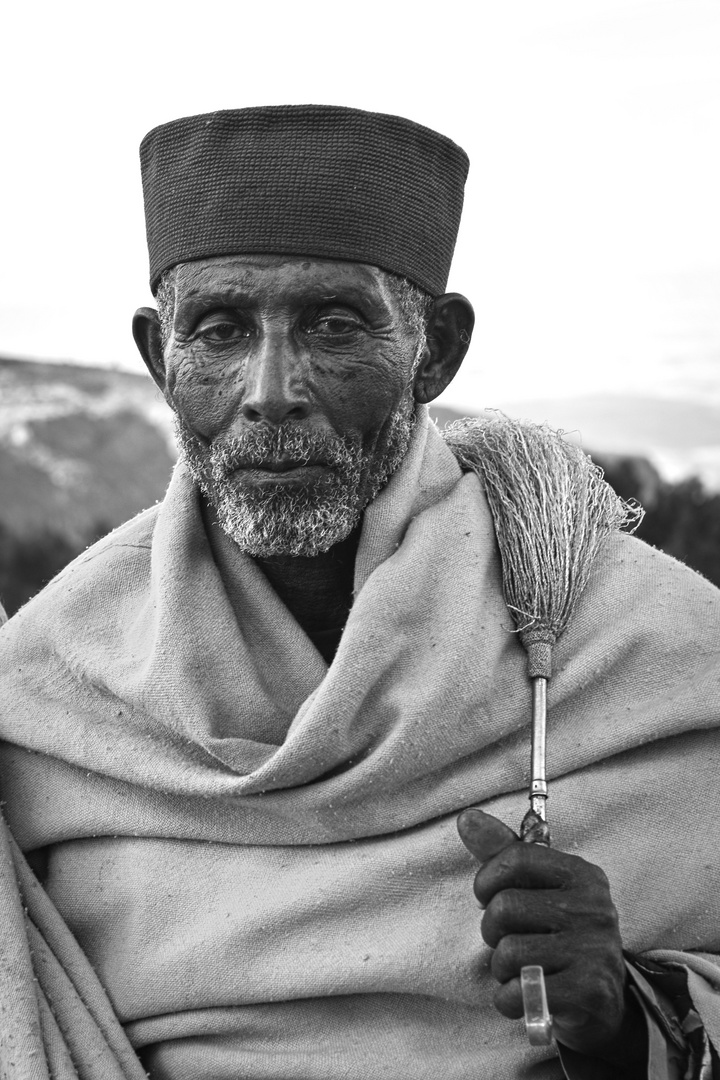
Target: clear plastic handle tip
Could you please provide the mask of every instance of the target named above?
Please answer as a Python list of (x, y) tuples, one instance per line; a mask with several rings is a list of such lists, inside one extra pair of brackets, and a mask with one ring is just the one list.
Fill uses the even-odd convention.
[(552, 1041), (552, 1018), (548, 1009), (543, 967), (534, 965), (522, 967), (521, 972), (521, 988), (524, 1010), (524, 1018), (528, 1039), (531, 1045), (549, 1045)]

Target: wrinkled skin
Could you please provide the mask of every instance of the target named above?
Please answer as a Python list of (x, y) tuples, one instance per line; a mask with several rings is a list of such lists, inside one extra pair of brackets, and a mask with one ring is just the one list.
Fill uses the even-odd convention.
[[(257, 424), (276, 425), (291, 419), (310, 429), (358, 438), (370, 458), (385, 450), (389, 420), (403, 398), (410, 394), (418, 401), (430, 401), (447, 386), (464, 356), (472, 327), (471, 309), (461, 296), (440, 297), (417, 375), (410, 377), (417, 342), (410, 340), (395, 299), (383, 284), (383, 275), (374, 267), (353, 263), (268, 256), (227, 257), (182, 264), (177, 270), (174, 326), (163, 357), (155, 313), (143, 308), (136, 316), (135, 337), (153, 376), (174, 409), (196, 434), (207, 440), (243, 431)], [(307, 476), (286, 477), (287, 483), (307, 483)], [(262, 477), (252, 476), (247, 483), (262, 483)]]
[[(457, 372), (470, 342), (474, 318), (469, 301), (455, 293), (436, 298), (416, 371), (412, 374), (419, 343), (410, 336), (399, 305), (382, 272), (371, 266), (349, 262), (253, 254), (200, 260), (176, 267), (174, 322), (164, 350), (158, 316), (152, 309), (139, 309), (133, 323), (133, 334), (150, 373), (185, 426), (206, 442), (244, 434), (258, 425), (272, 428), (290, 420), (311, 433), (335, 434), (358, 441), (370, 466), (386, 452), (394, 413), (403, 401), (429, 402), (442, 392)], [(259, 560), (275, 589), (307, 632), (343, 624), (350, 607), (355, 544), (350, 539), (312, 558), (277, 556)], [(322, 483), (322, 466), (278, 470), (239, 469), (235, 482), (256, 488), (279, 483), (301, 491), (304, 485)], [(232, 599), (237, 551), (209, 512), (205, 518), (209, 537)], [(362, 506), (368, 493), (370, 467), (360, 476), (358, 500)]]
[(628, 989), (617, 916), (606, 875), (600, 868), (579, 857), (540, 845), (520, 842), (508, 827), (473, 807), (460, 814), (457, 827), (466, 846), (483, 864), (474, 881), (474, 893), (484, 910), (481, 926), (483, 940), (493, 949), (490, 971), (499, 984), (494, 998), (497, 1009), (508, 1018), (518, 1019), (524, 1016), (519, 976), (522, 966), (539, 964), (544, 968), (549, 1009), (553, 1017), (553, 1031), (558, 1042), (579, 1053), (611, 1063), (619, 1068), (618, 1076), (645, 1077), (646, 1033), (644, 1017)]
[[(188, 263), (177, 268), (174, 323), (164, 350), (156, 311), (140, 308), (133, 323), (134, 337), (153, 378), (187, 427), (206, 443), (260, 425), (275, 426), (292, 419), (309, 431), (329, 432), (359, 440), (369, 460), (385, 452), (392, 415), (408, 394), (418, 402), (430, 402), (448, 385), (462, 362), (473, 328), (472, 308), (464, 298), (452, 293), (436, 300), (416, 372), (411, 375), (418, 342), (411, 340), (397, 303), (377, 269), (362, 264), (272, 256), (232, 256)], [(493, 953), (492, 971), (500, 984), (495, 1005), (512, 1019), (522, 1015), (518, 981), (520, 967), (527, 962), (544, 964), (557, 1037), (569, 1047), (631, 1069), (644, 1055), (642, 1020), (627, 997), (616, 914), (603, 871), (573, 856), (514, 842), (513, 834), (497, 821), (502, 843), (489, 855), (486, 827), (467, 810), (459, 822), (464, 842), (484, 864), (475, 881), (476, 894), (485, 908), (481, 930)], [(306, 629), (343, 621), (351, 605), (353, 536), (315, 558), (281, 557), (258, 561), (291, 611)], [(209, 515), (205, 523), (232, 602), (238, 551)], [(237, 482), (252, 485), (278, 482), (278, 473), (250, 468)], [(288, 468), (280, 482), (300, 487), (318, 479), (301, 468)]]

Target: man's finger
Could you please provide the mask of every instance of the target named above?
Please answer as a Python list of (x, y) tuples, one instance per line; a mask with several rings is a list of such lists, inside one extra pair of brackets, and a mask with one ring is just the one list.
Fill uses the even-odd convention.
[(471, 807), (463, 811), (458, 817), (457, 824), (459, 835), (466, 847), (480, 862), (484, 863), (509, 845), (517, 841), (518, 837), (510, 828), (498, 819), (475, 807)]
[[(500, 1013), (508, 1019), (517, 1020), (522, 1018), (524, 1014), (524, 1005), (521, 986), (521, 979), (517, 977), (497, 987), (493, 996), (494, 1005)], [(545, 974), (545, 982), (548, 999), (548, 1010), (553, 1018), (554, 1025), (557, 1025), (558, 1017), (558, 1010), (562, 1009), (561, 1016), (567, 1012), (567, 994), (558, 995), (555, 989), (555, 983)], [(554, 992), (551, 999), (551, 987)]]
[(572, 926), (572, 913), (566, 904), (558, 904), (558, 893), (557, 889), (545, 890), (530, 890), (506, 889), (497, 893), (489, 903), (483, 917), (481, 927), (483, 940), (492, 948), (496, 948), (503, 937), (514, 934), (556, 934)]
[[(549, 969), (544, 969), (545, 984), (549, 1011), (553, 1018), (555, 1025), (571, 1023), (573, 1016), (577, 1022), (587, 1017), (587, 1011), (582, 1008), (577, 991), (569, 981), (565, 972), (552, 973)], [(524, 1008), (520, 977), (515, 977), (499, 986), (494, 992), (494, 1003), (499, 1012), (509, 1019), (521, 1019), (524, 1014)]]
[(499, 984), (505, 984), (514, 979), (519, 979), (522, 968), (529, 965), (542, 967), (546, 975), (559, 973), (573, 966), (577, 958), (576, 943), (569, 936), (560, 934), (517, 934), (504, 937), (492, 954), (490, 969), (493, 977)]
[[(579, 993), (577, 980), (566, 971), (553, 974), (545, 971), (545, 981), (549, 1013), (553, 1016), (554, 1034), (558, 1040), (567, 1046), (577, 1045), (578, 1050), (587, 1038), (588, 1023), (598, 1024), (601, 1032), (604, 1024), (611, 1030), (616, 1030), (619, 1022), (619, 1014), (624, 997), (621, 985), (608, 996), (602, 986), (594, 993)], [(494, 994), (494, 1004), (500, 1013), (510, 1019), (521, 1019), (524, 1012), (520, 978), (513, 978), (497, 988)]]
[(592, 868), (580, 858), (539, 845), (518, 843), (506, 847), (482, 866), (475, 879), (475, 895), (483, 907), (487, 907), (496, 893), (506, 889), (562, 889), (574, 887), (587, 879), (587, 872)]

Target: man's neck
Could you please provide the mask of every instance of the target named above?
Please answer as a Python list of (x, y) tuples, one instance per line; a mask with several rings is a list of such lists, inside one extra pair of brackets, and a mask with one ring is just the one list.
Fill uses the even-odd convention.
[[(348, 537), (325, 552), (312, 557), (294, 556), (257, 557), (253, 560), (263, 572), (277, 594), (328, 662), (332, 660), (352, 604), (355, 560), (361, 528), (359, 524)], [(233, 598), (235, 593), (235, 568), (238, 564), (239, 549), (221, 528), (211, 507), (203, 505), (203, 515), (214, 558), (221, 570), (230, 599), (239, 614)]]
[(263, 571), (277, 593), (309, 636), (342, 628), (346, 622), (352, 602), (355, 559), (360, 531), (359, 525), (348, 537), (325, 552), (312, 557), (287, 556), (258, 557), (253, 560)]

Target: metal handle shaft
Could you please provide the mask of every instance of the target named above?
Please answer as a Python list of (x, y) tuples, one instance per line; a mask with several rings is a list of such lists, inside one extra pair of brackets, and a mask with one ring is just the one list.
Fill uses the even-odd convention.
[(534, 677), (532, 681), (532, 723), (530, 787), (529, 791), (530, 807), (523, 820), (521, 827), (521, 838), (524, 842), (539, 843), (550, 847), (550, 833), (546, 817), (546, 802), (548, 795), (548, 787), (546, 777), (547, 682), (544, 677)]
[[(532, 734), (531, 747), (530, 808), (522, 822), (521, 835), (523, 841), (550, 846), (550, 835), (546, 815), (546, 802), (548, 795), (546, 772), (547, 684), (547, 679), (535, 676), (532, 680)], [(531, 1045), (549, 1045), (552, 1041), (552, 1018), (548, 1008), (543, 968), (537, 965), (529, 965), (521, 968), (521, 984), (526, 1032)]]

